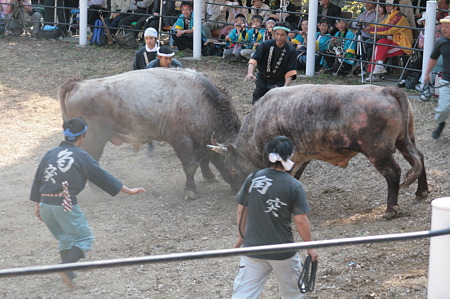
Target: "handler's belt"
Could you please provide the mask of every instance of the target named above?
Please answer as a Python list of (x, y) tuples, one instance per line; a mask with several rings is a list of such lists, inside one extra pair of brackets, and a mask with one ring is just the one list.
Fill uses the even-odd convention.
[[(61, 193), (53, 194), (41, 194), (42, 197), (64, 197), (64, 196), (63, 192), (59, 192)], [(71, 194), (70, 194), (70, 196), (75, 196)]]
[(302, 294), (303, 293), (311, 292), (314, 290), (316, 273), (317, 271), (318, 261), (312, 262), (311, 261), (311, 256), (308, 255), (305, 259), (304, 263), (303, 264), (303, 268), (298, 281), (298, 286)]

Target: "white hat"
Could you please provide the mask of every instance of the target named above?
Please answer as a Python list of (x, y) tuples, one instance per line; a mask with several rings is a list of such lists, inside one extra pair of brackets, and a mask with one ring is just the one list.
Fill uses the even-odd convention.
[(144, 33), (144, 37), (147, 37), (148, 36), (157, 38), (158, 34), (158, 33), (155, 28), (150, 27), (146, 29)]
[(423, 12), (421, 18), (417, 20), (417, 22), (419, 25), (423, 25), (423, 21), (427, 20), (426, 19), (426, 12)]

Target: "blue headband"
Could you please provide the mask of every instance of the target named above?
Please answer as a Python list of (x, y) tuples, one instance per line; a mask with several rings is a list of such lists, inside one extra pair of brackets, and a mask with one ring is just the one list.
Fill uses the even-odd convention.
[(288, 28), (283, 26), (275, 26), (273, 29), (274, 31), (279, 30), (283, 30), (287, 32), (288, 33), (292, 31)]
[(64, 136), (68, 137), (67, 139), (72, 141), (76, 139), (76, 137), (83, 135), (85, 133), (86, 133), (88, 126), (85, 126), (83, 131), (78, 133), (73, 134), (75, 133), (70, 132), (69, 128), (66, 128), (63, 132)]

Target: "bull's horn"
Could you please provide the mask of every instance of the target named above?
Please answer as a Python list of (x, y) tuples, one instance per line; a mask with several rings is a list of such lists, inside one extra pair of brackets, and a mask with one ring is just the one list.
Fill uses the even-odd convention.
[(227, 153), (227, 148), (225, 146), (221, 145), (207, 145), (207, 147), (213, 151), (214, 151), (220, 154), (224, 154)]
[(218, 143), (215, 136), (215, 132), (214, 130), (211, 136), (211, 141), (212, 145), (216, 146), (225, 147), (225, 145), (223, 144)]

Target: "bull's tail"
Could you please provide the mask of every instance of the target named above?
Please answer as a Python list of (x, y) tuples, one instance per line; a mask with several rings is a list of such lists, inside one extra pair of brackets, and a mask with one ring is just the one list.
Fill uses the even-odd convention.
[(406, 187), (410, 185), (419, 178), (423, 171), (424, 167), (422, 161), (422, 157), (412, 140), (411, 137), (412, 132), (410, 132), (410, 121), (413, 129), (414, 123), (412, 109), (406, 94), (397, 88), (389, 88), (390, 93), (399, 103), (401, 107), (403, 116), (403, 136), (398, 137), (403, 140), (406, 150), (409, 154), (412, 160), (412, 167), (407, 172), (404, 180), (400, 185), (400, 187)]
[(76, 84), (82, 80), (77, 78), (76, 78), (73, 78), (66, 80), (61, 87), (59, 93), (59, 97), (63, 121), (67, 119), (66, 99), (67, 99), (68, 94), (74, 89), (75, 84)]

